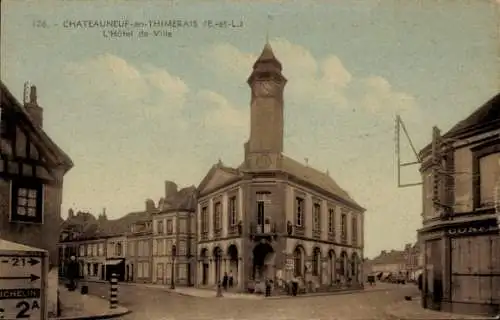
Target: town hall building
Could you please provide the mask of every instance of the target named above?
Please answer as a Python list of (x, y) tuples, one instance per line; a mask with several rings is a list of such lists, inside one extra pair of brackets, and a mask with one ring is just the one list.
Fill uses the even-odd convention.
[(244, 162), (237, 168), (230, 168), (220, 161), (211, 168), (198, 187), (197, 208), (198, 255), (196, 285), (200, 287), (214, 287), (222, 278), (224, 273), (232, 274), (236, 289), (240, 291), (252, 290), (267, 278), (279, 283), (297, 278), (308, 291), (324, 291), (363, 285), (362, 268), (364, 241), (363, 237), (365, 209), (355, 202), (330, 176), (328, 172), (321, 172), (305, 164), (300, 163), (283, 154), (284, 134), (284, 89), (287, 81), (282, 72), (282, 67), (268, 42), (253, 67), (248, 83), (251, 89), (251, 104), (250, 137), (245, 146)]

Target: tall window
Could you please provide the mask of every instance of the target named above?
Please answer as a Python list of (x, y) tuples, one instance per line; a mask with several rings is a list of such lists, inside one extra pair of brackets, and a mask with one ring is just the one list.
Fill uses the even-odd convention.
[(355, 215), (352, 219), (352, 243), (355, 244), (357, 243), (357, 226), (358, 228), (357, 222), (357, 218)]
[(221, 222), (222, 215), (221, 208), (222, 210), (221, 204), (220, 202), (216, 202), (214, 205), (214, 230), (215, 232), (220, 231), (222, 227)]
[(264, 201), (259, 200), (258, 202), (257, 200), (257, 224), (259, 225), (263, 225), (264, 223), (265, 209), (264, 205)]
[(118, 256), (122, 256), (122, 244), (123, 243), (120, 242), (116, 243), (115, 251), (115, 255)]
[(295, 204), (295, 210), (296, 214), (295, 221), (296, 226), (303, 227), (304, 225), (304, 199), (300, 198), (301, 197), (296, 197)]
[(341, 237), (344, 242), (347, 238), (347, 215), (346, 213), (342, 213), (341, 218)]
[(494, 153), (481, 157), (479, 160), (479, 170), (480, 192), (480, 206), (485, 207), (494, 206), (494, 194), (495, 186), (497, 182), (500, 178), (500, 153)]
[(208, 233), (208, 209), (206, 206), (202, 208), (201, 213), (201, 229), (202, 233)]
[(167, 234), (172, 234), (173, 232), (173, 221), (172, 219), (168, 219), (167, 222)]
[(314, 221), (313, 230), (315, 231), (319, 231), (320, 229), (320, 217), (321, 207), (319, 203), (314, 203), (313, 208), (313, 217)]
[(300, 247), (297, 247), (294, 252), (294, 272), (295, 276), (302, 276), (303, 264), (302, 251)]
[(328, 213), (328, 231), (330, 234), (334, 234), (335, 226), (335, 213), (333, 208), (329, 208)]
[(315, 276), (319, 276), (320, 272), (321, 262), (320, 263), (321, 257), (321, 253), (319, 249), (315, 247), (313, 255), (312, 274)]
[(162, 234), (164, 231), (163, 222), (164, 221), (161, 220), (157, 221), (157, 232), (158, 234)]
[(165, 255), (165, 251), (164, 246), (163, 248), (164, 243), (163, 239), (156, 239), (157, 255), (161, 256)]
[(229, 198), (228, 208), (229, 212), (229, 222), (230, 226), (232, 226), (236, 225), (236, 196), (232, 196), (234, 197)]

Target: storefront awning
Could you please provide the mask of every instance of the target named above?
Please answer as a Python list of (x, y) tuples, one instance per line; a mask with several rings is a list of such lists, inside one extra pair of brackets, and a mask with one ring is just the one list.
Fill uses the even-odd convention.
[(106, 263), (104, 264), (109, 265), (116, 265), (122, 262), (124, 260), (118, 259), (109, 259), (111, 260), (106, 260)]

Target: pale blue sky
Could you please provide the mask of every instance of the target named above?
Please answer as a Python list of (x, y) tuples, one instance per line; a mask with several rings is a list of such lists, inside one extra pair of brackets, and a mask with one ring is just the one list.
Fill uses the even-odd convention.
[[(110, 217), (117, 218), (131, 211), (143, 209), (145, 198), (159, 199), (163, 193), (163, 180), (174, 180), (181, 186), (197, 185), (211, 166), (220, 158), (228, 165), (238, 165), (243, 159), (243, 144), (248, 135), (249, 89), (246, 83), (253, 61), (263, 48), (267, 28), (271, 43), (289, 81), (285, 91), (286, 128), (285, 153), (300, 161), (307, 157), (311, 166), (326, 171), (361, 204), (367, 208), (365, 223), (366, 256), (373, 256), (383, 249), (400, 248), (407, 242), (414, 241), (421, 222), (421, 193), (419, 188), (400, 189), (396, 187), (394, 156), (394, 115), (400, 112), (418, 149), (429, 141), (433, 124), (445, 131), (499, 91), (497, 4), (492, 1), (334, 1), (257, 1), (250, 4), (244, 1), (143, 1), (39, 1), (3, 0), (2, 5), (2, 35), (1, 78), (21, 101), (24, 81), (29, 80), (38, 87), (39, 101), (45, 111), (44, 128), (74, 160), (75, 168), (66, 176), (63, 203), (64, 216), (69, 207), (99, 213), (105, 206)], [(120, 19), (135, 21), (180, 19), (197, 20), (201, 27), (176, 30), (171, 37), (106, 39), (100, 29), (68, 29), (63, 27), (63, 20)], [(243, 20), (243, 28), (209, 29), (201, 26), (202, 20)], [(404, 176), (404, 182), (412, 182), (419, 177), (415, 167)], [(46, 29), (33, 28), (33, 19), (45, 20), (51, 27)], [(404, 148), (404, 160), (412, 160), (410, 149)], [(268, 28), (267, 15), (275, 17)]]

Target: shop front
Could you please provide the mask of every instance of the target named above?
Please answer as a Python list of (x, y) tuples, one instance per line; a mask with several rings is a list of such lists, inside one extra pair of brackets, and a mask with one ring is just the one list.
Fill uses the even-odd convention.
[(423, 278), (422, 303), (424, 308), (448, 312), (467, 314), (498, 315), (500, 308), (500, 240), (496, 218), (485, 218), (480, 220), (468, 221), (444, 221), (438, 226), (434, 225), (433, 230), (423, 229), (419, 232), (425, 248)]

